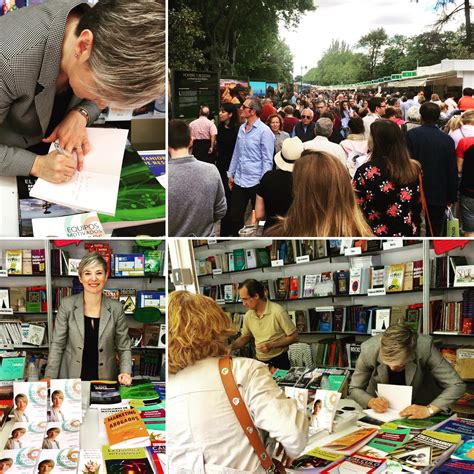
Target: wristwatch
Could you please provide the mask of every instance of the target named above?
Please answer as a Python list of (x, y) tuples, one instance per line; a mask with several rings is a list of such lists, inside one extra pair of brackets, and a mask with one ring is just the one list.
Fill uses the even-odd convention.
[(76, 107), (74, 107), (73, 111), (74, 110), (78, 112), (84, 117), (86, 118), (86, 121), (88, 125), (90, 117), (88, 112), (84, 107), (78, 106)]
[(430, 416), (432, 416), (436, 413), (435, 412), (433, 408), (431, 405), (429, 405), (425, 408), (427, 408)]

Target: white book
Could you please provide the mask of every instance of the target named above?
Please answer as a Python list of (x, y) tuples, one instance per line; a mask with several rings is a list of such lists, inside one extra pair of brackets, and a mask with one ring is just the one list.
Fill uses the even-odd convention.
[(333, 423), (336, 412), (337, 405), (341, 397), (341, 393), (336, 391), (318, 389), (316, 391), (311, 415), (311, 426), (318, 428), (322, 428), (327, 430), (331, 433), (333, 430)]
[(23, 449), (5, 450), (0, 451), (1, 459), (11, 459), (13, 462), (12, 466), (8, 469), (8, 473), (17, 474), (33, 474), (36, 472), (35, 467), (39, 456), (40, 450), (37, 448), (21, 448)]
[(79, 458), (79, 448), (65, 448), (63, 449), (42, 449), (38, 458), (37, 471), (41, 472), (42, 463), (45, 463), (53, 469), (47, 472), (50, 474), (55, 474), (66, 473), (71, 474), (76, 472)]
[(303, 297), (310, 297), (314, 296), (315, 288), (315, 286), (317, 282), (317, 275), (313, 274), (310, 274), (305, 276), (303, 293)]
[[(83, 170), (75, 173), (71, 180), (57, 185), (39, 178), (30, 192), (30, 196), (78, 209), (95, 211), (110, 215), (115, 215), (122, 163), (127, 138), (128, 130), (114, 129), (86, 128), (91, 148), (90, 153), (84, 157)], [(55, 149), (53, 144), (50, 151)]]
[(81, 424), (79, 420), (68, 420), (70, 421), (56, 422), (48, 422), (45, 433), (42, 446), (43, 449), (53, 449), (76, 448), (80, 448), (80, 428)]
[(82, 420), (82, 398), (81, 379), (77, 378), (78, 379), (54, 379), (50, 381), (50, 421)]
[(47, 396), (48, 390), (46, 382), (14, 382), (14, 409), (13, 411), (14, 421), (46, 421), (47, 417)]
[(245, 250), (246, 262), (246, 268), (248, 269), (257, 267), (256, 253), (256, 249), (247, 249)]
[(351, 268), (350, 270), (349, 289), (349, 293), (350, 295), (361, 294), (362, 274), (362, 268)]
[(29, 323), (28, 326), (28, 331), (26, 337), (22, 342), (38, 346), (42, 344), (44, 337), (46, 329), (44, 326)]
[(105, 464), (102, 455), (101, 449), (81, 449), (80, 451), (78, 469), (78, 473), (102, 474), (106, 474)]
[(46, 427), (46, 422), (15, 422), (11, 428), (9, 437), (5, 444), (4, 448), (7, 449), (36, 448), (41, 449)]
[(383, 331), (387, 329), (389, 327), (390, 323), (390, 319), (391, 309), (389, 308), (377, 308), (375, 314), (375, 329), (379, 331)]

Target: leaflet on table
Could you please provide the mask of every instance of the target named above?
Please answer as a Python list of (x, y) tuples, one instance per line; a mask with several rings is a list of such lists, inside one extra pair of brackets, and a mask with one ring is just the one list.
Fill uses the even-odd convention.
[[(97, 211), (109, 215), (115, 215), (123, 156), (127, 138), (128, 130), (114, 129), (86, 128), (91, 150), (84, 158), (83, 171), (77, 171), (69, 181), (58, 184), (51, 183), (40, 178), (36, 182), (30, 192), (30, 196), (83, 210)], [(55, 150), (53, 144), (49, 151)]]
[[(32, 474), (35, 472), (35, 468), (40, 451), (38, 448), (21, 448), (23, 449), (5, 450), (0, 451), (0, 457), (4, 463), (12, 463), (10, 468), (8, 469), (8, 473), (17, 474)], [(2, 472), (6, 471), (5, 466)]]
[(50, 381), (50, 421), (78, 420), (82, 421), (82, 400), (81, 379), (77, 378), (78, 379), (54, 379)]
[(102, 455), (102, 449), (81, 449), (80, 451), (77, 474), (106, 474), (105, 465)]
[(43, 421), (47, 419), (47, 393), (48, 391), (46, 382), (14, 382), (14, 396), (15, 406), (13, 412), (14, 421)]
[(41, 448), (43, 443), (47, 423), (44, 421), (39, 422), (18, 422), (14, 423), (10, 431), (10, 435), (5, 444), (4, 449), (36, 448)]
[(79, 458), (79, 448), (66, 448), (64, 449), (42, 449), (39, 455), (37, 467), (36, 466), (38, 472), (43, 472), (42, 466), (48, 467), (52, 470), (47, 469), (44, 471), (50, 474), (55, 474), (76, 472)]
[(103, 237), (106, 235), (96, 212), (93, 212), (69, 215), (69, 216), (32, 219), (33, 231), (34, 237), (39, 237), (43, 238), (50, 237), (73, 238), (82, 238)]
[(48, 422), (42, 446), (43, 449), (58, 449), (80, 447), (80, 430), (81, 424), (79, 420), (68, 420), (70, 421), (58, 422)]
[(377, 387), (378, 397), (387, 399), (389, 407), (385, 413), (379, 413), (372, 409), (363, 410), (368, 416), (387, 422), (400, 418), (400, 412), (412, 404), (412, 399), (413, 387), (409, 386), (394, 385), (388, 384), (378, 384)]

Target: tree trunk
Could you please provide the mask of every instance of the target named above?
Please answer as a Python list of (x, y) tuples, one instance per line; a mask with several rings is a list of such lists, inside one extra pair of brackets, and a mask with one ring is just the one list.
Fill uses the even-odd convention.
[(474, 52), (474, 48), (472, 34), (472, 28), (470, 16), (470, 0), (464, 0), (465, 21), (466, 27), (466, 36), (467, 46), (470, 52)]

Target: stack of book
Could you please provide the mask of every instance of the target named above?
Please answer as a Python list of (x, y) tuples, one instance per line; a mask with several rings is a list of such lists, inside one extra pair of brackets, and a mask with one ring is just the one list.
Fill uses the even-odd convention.
[[(2, 268), (6, 269), (8, 275), (45, 275), (45, 249), (8, 249), (4, 251), (5, 253), (5, 264)], [(0, 255), (0, 260), (1, 259), (1, 252)]]

